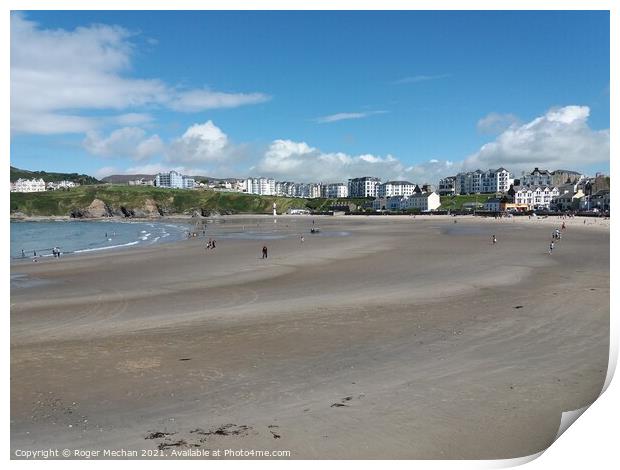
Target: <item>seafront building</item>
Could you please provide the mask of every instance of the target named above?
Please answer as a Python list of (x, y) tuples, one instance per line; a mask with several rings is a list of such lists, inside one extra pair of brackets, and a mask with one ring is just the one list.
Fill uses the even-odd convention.
[(455, 189), (454, 193), (462, 195), (468, 194), (489, 193), (503, 193), (507, 192), (513, 183), (513, 179), (509, 171), (501, 167), (495, 170), (490, 169), (486, 171), (478, 170), (467, 172), (458, 173), (455, 177)]
[[(377, 211), (387, 210), (390, 211), (405, 211), (416, 210), (422, 212), (427, 212), (437, 210), (441, 204), (439, 194), (433, 190), (425, 191), (416, 184), (415, 189), (411, 194), (405, 195), (399, 195), (376, 197), (372, 205), (373, 209)], [(430, 189), (430, 185), (426, 185), (422, 187)]]
[(408, 181), (388, 181), (377, 186), (377, 197), (407, 196), (412, 195), (416, 188), (416, 184), (412, 183)]
[(560, 195), (558, 188), (546, 186), (539, 186), (537, 187), (522, 187), (515, 192), (514, 197), (514, 203), (527, 205), (529, 210), (540, 209), (549, 209), (551, 204), (552, 199)]
[(576, 185), (571, 184), (569, 185), (565, 185), (558, 188), (559, 195), (552, 198), (550, 205), (550, 210), (569, 211), (578, 210), (580, 205), (581, 200), (585, 195), (581, 189), (576, 187)]
[(366, 176), (350, 179), (348, 181), (348, 189), (349, 197), (355, 197), (359, 198), (370, 197), (377, 197), (377, 188), (381, 181), (379, 178), (375, 177)]
[(172, 171), (165, 173), (166, 172), (157, 174), (154, 180), (154, 186), (163, 188), (184, 189), (193, 189), (195, 185), (195, 182), (193, 178), (189, 176), (183, 175), (173, 170)]
[(275, 180), (271, 178), (259, 177), (257, 178), (247, 178), (245, 186), (246, 186), (246, 191), (248, 194), (267, 195), (276, 195), (276, 189)]
[(455, 194), (456, 178), (455, 176), (449, 176), (439, 180), (438, 189), (437, 191), (440, 196), (453, 195)]
[(528, 173), (524, 172), (520, 179), (520, 185), (527, 187), (550, 186), (560, 186), (569, 183), (577, 183), (585, 177), (581, 173), (569, 170), (561, 170), (549, 171), (545, 169), (542, 170), (535, 166), (534, 170)]
[(343, 183), (331, 183), (327, 184), (321, 184), (321, 197), (328, 198), (347, 198), (349, 194), (348, 184)]
[(607, 189), (602, 189), (591, 195), (584, 196), (579, 202), (581, 210), (589, 211), (593, 211), (606, 212), (610, 211), (610, 191)]
[(30, 192), (41, 192), (46, 191), (46, 184), (44, 180), (40, 178), (26, 179), (19, 178), (16, 182), (11, 182), (10, 187), (10, 192), (21, 192), (25, 193)]

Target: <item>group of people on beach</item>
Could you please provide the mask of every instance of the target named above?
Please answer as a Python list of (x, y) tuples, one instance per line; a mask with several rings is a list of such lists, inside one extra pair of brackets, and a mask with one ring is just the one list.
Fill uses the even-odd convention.
[(563, 221), (560, 229), (555, 229), (552, 233), (552, 239), (549, 245), (549, 250), (548, 252), (550, 256), (552, 254), (555, 247), (555, 244), (556, 240), (561, 240), (562, 236), (561, 234), (566, 228), (566, 223), (564, 222)]
[(211, 238), (210, 237), (205, 247), (207, 250), (211, 249), (215, 249), (216, 247), (216, 240)]

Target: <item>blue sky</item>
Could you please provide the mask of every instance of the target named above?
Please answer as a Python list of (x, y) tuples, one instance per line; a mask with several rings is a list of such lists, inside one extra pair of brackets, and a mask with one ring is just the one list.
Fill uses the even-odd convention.
[(609, 170), (609, 16), (607, 12), (205, 12), (31, 11), (12, 15), (11, 72), (11, 164), (22, 168), (82, 172), (97, 175), (176, 168), (189, 173), (216, 176), (266, 175), (281, 179), (334, 181), (365, 174), (423, 182), (454, 173), (463, 168), (504, 166), (516, 172), (535, 166), (577, 169), (591, 173)]

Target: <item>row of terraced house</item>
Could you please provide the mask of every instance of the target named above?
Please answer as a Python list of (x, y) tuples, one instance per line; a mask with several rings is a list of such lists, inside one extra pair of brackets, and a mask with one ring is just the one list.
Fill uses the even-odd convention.
[(484, 208), (491, 211), (548, 209), (565, 211), (574, 210), (592, 210), (609, 211), (609, 178), (599, 174), (592, 179), (576, 171), (566, 170), (548, 171), (537, 167), (531, 172), (523, 172), (520, 178), (515, 178), (506, 168), (499, 168), (495, 170), (463, 172), (456, 175), (444, 178), (439, 181), (438, 190), (439, 195), (497, 194), (502, 196), (487, 200)]

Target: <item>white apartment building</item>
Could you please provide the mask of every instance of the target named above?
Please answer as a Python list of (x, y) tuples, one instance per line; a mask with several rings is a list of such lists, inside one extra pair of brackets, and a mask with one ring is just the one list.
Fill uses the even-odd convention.
[(188, 176), (183, 175), (173, 170), (166, 173), (161, 173), (157, 174), (154, 180), (154, 186), (159, 187), (165, 188), (182, 189), (193, 189), (195, 185), (194, 179)]
[(416, 186), (415, 184), (407, 181), (388, 181), (378, 185), (377, 188), (377, 197), (407, 196), (411, 195), (414, 193)]
[(293, 196), (293, 187), (295, 183), (286, 181), (276, 181), (275, 184), (275, 195), (280, 196)]
[(455, 194), (467, 194), (507, 192), (514, 181), (509, 171), (501, 167), (495, 170), (490, 169), (486, 171), (477, 170), (472, 172), (465, 172), (457, 174), (455, 178)]
[(456, 177), (454, 176), (443, 178), (439, 180), (438, 193), (440, 196), (445, 195), (454, 195), (455, 193)]
[(348, 189), (349, 197), (377, 197), (377, 187), (381, 182), (379, 178), (366, 176), (368, 177), (362, 177), (350, 179), (348, 181)]
[(271, 178), (260, 177), (258, 178), (246, 178), (246, 191), (248, 194), (269, 195), (276, 195), (275, 180)]
[(39, 179), (35, 178), (29, 180), (20, 178), (16, 181), (11, 183), (11, 192), (42, 192), (46, 191), (46, 185), (44, 180), (40, 178)]
[(347, 184), (343, 183), (331, 183), (327, 184), (321, 184), (321, 197), (328, 198), (347, 198), (349, 193), (349, 189)]
[(311, 198), (317, 198), (321, 197), (321, 185), (316, 183), (311, 183), (308, 185), (309, 193), (308, 197)]
[(515, 192), (514, 201), (517, 204), (526, 204), (530, 210), (540, 208), (544, 208), (548, 209), (553, 198), (559, 196), (559, 191), (556, 187), (551, 188), (547, 186), (539, 186), (535, 187), (522, 187)]

